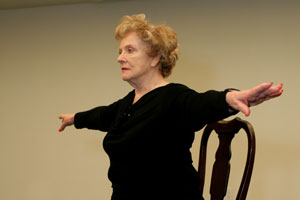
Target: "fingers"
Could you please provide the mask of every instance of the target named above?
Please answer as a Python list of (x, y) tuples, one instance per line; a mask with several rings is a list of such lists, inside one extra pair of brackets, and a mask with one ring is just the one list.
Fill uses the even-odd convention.
[(250, 115), (250, 108), (245, 104), (241, 103), (241, 105), (240, 103), (238, 107), (241, 112), (244, 113), (244, 114), (246, 117)]
[(57, 118), (62, 119), (62, 123), (58, 131), (61, 132), (65, 129), (66, 126), (70, 126), (74, 124), (74, 115), (76, 114), (61, 114), (63, 115), (59, 115), (59, 117)]
[(253, 91), (258, 94), (262, 93), (268, 89), (271, 88), (272, 84), (273, 86), (273, 82), (266, 82), (268, 83), (263, 83), (253, 88)]
[(63, 131), (65, 127), (64, 122), (64, 115), (60, 115), (59, 118), (60, 119), (62, 119), (62, 124), (59, 129), (58, 131), (61, 132)]
[(65, 129), (65, 125), (63, 123), (59, 129), (59, 132), (61, 132)]
[(62, 119), (62, 123), (58, 131), (61, 132), (65, 129), (66, 125), (66, 121), (67, 115), (63, 114), (61, 115), (59, 115), (59, 119)]
[(283, 88), (283, 83), (280, 84), (274, 87), (275, 89), (276, 87), (277, 91), (275, 91), (271, 94), (268, 96), (272, 97), (276, 97), (280, 96), (283, 92), (282, 86)]
[(249, 108), (247, 112), (244, 112), (244, 114), (247, 118), (250, 114), (250, 110)]
[(265, 83), (258, 85), (258, 86), (248, 90), (245, 90), (234, 93), (232, 92), (228, 92), (226, 96), (226, 100), (229, 105), (235, 109), (241, 111), (246, 117), (250, 115), (250, 108), (251, 106), (255, 106), (268, 100), (279, 96), (283, 93), (282, 89), (283, 85), (282, 83), (276, 86), (272, 87), (273, 83), (274, 82), (267, 82), (269, 83)]
[(270, 97), (271, 97), (271, 98), (280, 96), (283, 92), (283, 90), (280, 90), (278, 93), (274, 93), (268, 96)]
[(283, 85), (282, 83), (276, 86), (271, 87), (273, 83), (271, 82), (267, 83), (264, 83), (250, 90), (249, 96), (248, 97), (249, 105), (252, 106), (257, 105), (267, 100), (277, 97), (281, 95), (283, 91), (282, 89)]
[(283, 91), (282, 88), (283, 84), (282, 83), (278, 85), (270, 88), (266, 90), (260, 94), (259, 95), (258, 97), (264, 101), (277, 97), (281, 95)]

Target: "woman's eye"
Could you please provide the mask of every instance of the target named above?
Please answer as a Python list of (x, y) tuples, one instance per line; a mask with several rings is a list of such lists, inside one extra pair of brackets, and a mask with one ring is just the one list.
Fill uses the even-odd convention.
[(134, 49), (130, 48), (128, 50), (129, 53), (133, 53), (134, 51)]

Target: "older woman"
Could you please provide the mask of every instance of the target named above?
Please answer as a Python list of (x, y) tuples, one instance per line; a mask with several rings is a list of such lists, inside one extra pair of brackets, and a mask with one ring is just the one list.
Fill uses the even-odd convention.
[(156, 199), (185, 200), (198, 200), (203, 199), (199, 192), (199, 179), (197, 173), (192, 164), (192, 159), (190, 151), (194, 137), (194, 133), (204, 127), (207, 123), (223, 119), (241, 111), (247, 116), (251, 113), (249, 107), (278, 96), (282, 94), (282, 84), (272, 87), (272, 83), (265, 83), (249, 90), (239, 91), (234, 90), (216, 91), (211, 90), (204, 93), (199, 93), (181, 84), (169, 83), (165, 78), (170, 75), (178, 57), (177, 37), (174, 31), (166, 25), (155, 26), (145, 20), (145, 15), (124, 16), (121, 23), (116, 29), (115, 36), (120, 42), (118, 61), (122, 71), (122, 79), (130, 84), (135, 89), (123, 98), (107, 106), (101, 106), (87, 111), (74, 114), (63, 114), (58, 117), (63, 120), (59, 131), (64, 130), (66, 126), (75, 125), (76, 128), (83, 128), (94, 129), (107, 132), (103, 142), (104, 148), (110, 159), (110, 165), (108, 176), (112, 184), (113, 189), (112, 200)]

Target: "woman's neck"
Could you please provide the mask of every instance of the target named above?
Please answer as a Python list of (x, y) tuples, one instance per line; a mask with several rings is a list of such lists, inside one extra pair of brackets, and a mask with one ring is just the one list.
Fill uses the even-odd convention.
[(140, 81), (129, 81), (129, 83), (135, 90), (135, 97), (133, 103), (135, 103), (143, 96), (149, 92), (159, 87), (161, 87), (166, 85), (169, 83), (161, 76), (156, 76), (158, 77), (153, 77), (150, 79), (143, 79)]

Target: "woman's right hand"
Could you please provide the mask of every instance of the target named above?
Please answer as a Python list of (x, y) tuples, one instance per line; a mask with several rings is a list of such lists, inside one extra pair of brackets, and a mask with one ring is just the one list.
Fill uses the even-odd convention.
[(74, 118), (75, 114), (61, 114), (60, 116), (59, 114), (59, 119), (62, 119), (62, 123), (60, 129), (59, 127), (59, 132), (63, 131), (64, 130), (66, 126), (70, 126), (74, 124)]

